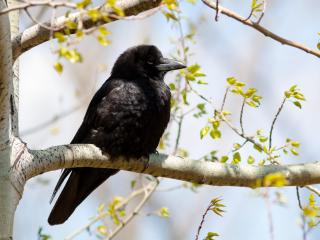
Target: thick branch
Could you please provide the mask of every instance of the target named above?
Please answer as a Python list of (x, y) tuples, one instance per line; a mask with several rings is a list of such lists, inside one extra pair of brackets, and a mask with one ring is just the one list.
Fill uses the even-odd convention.
[[(263, 27), (257, 23), (245, 18), (230, 10), (219, 5), (219, 12), (240, 22), (248, 26), (253, 28), (261, 33), (267, 37), (269, 37), (276, 41), (281, 43), (281, 44), (290, 46), (301, 50), (305, 52), (313, 55), (319, 58), (320, 56), (320, 51), (313, 50), (307, 47), (300, 43), (289, 40), (282, 37), (274, 33)], [(217, 7), (215, 1), (209, 0), (202, 0), (207, 6), (217, 11)]]
[(148, 174), (193, 182), (203, 184), (221, 186), (236, 186), (251, 187), (256, 186), (257, 180), (262, 179), (268, 174), (282, 172), (286, 178), (288, 186), (302, 186), (312, 184), (320, 183), (320, 163), (315, 163), (291, 165), (245, 166), (226, 164), (216, 162), (198, 161), (160, 154), (151, 154), (148, 162), (146, 158), (134, 159), (135, 158), (128, 159), (121, 157), (110, 159), (109, 155), (103, 155), (100, 149), (92, 145), (64, 145), (52, 147), (45, 150), (28, 150), (27, 147), (21, 157), (24, 161), (19, 161), (16, 165), (14, 171), (18, 174), (17, 179), (22, 185), (29, 179), (44, 172), (65, 168), (82, 167), (110, 168), (119, 169), (135, 172)]
[[(117, 20), (119, 18), (110, 18), (109, 22), (103, 20), (95, 22), (88, 16), (84, 16), (78, 12), (76, 13), (70, 14), (68, 18), (63, 16), (56, 19), (52, 25), (50, 22), (44, 23), (48, 28), (44, 28), (37, 24), (27, 29), (21, 33), (17, 36), (13, 38), (12, 42), (13, 50), (13, 56), (14, 60), (18, 58), (21, 54), (30, 49), (36, 46), (49, 40), (50, 38), (50, 30), (48, 29), (53, 28), (59, 31), (63, 31), (65, 27), (65, 23), (69, 20), (76, 22), (79, 22), (80, 16), (83, 23), (84, 29), (90, 29), (90, 28)], [(160, 5), (161, 0), (123, 0), (118, 2), (118, 6), (123, 9), (126, 16), (136, 15), (144, 11), (149, 10), (156, 7)], [(110, 9), (110, 14), (115, 14), (111, 11)]]

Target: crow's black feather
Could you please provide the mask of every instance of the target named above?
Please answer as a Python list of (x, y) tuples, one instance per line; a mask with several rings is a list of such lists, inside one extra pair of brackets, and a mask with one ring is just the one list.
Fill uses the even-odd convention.
[[(129, 49), (122, 54), (117, 60), (114, 66), (110, 77), (97, 92), (89, 104), (86, 114), (82, 123), (71, 143), (87, 143), (94, 144), (104, 152), (109, 154), (114, 157), (118, 156), (135, 157), (147, 156), (151, 153), (155, 152), (160, 139), (166, 127), (170, 117), (170, 90), (163, 80), (166, 72), (175, 69), (183, 68), (183, 65), (175, 61), (163, 58), (161, 53), (155, 46), (147, 45), (140, 45)], [(50, 225), (60, 224), (66, 221), (80, 203), (93, 191), (108, 178), (112, 175), (118, 172), (118, 170), (112, 169), (86, 168), (76, 168), (64, 170), (53, 192), (52, 199), (67, 176), (69, 177), (49, 216), (48, 221)]]

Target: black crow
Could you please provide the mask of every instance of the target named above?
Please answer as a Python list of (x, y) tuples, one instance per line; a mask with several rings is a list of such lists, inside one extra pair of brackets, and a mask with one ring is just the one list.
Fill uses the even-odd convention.
[[(170, 116), (170, 100), (171, 96), (169, 88), (164, 82), (164, 76), (169, 71), (184, 68), (183, 64), (163, 57), (157, 47), (150, 45), (141, 45), (130, 48), (122, 53), (115, 63), (112, 70), (111, 75), (94, 96), (90, 103), (83, 121), (71, 143), (94, 144), (104, 152), (109, 154), (113, 157), (121, 156), (138, 158), (155, 152), (161, 137), (168, 123)], [(103, 182), (119, 171), (114, 169), (92, 168), (75, 168), (71, 169), (64, 169), (59, 179), (52, 195), (51, 202), (65, 178), (69, 176), (68, 180), (53, 208), (48, 219), (50, 225), (60, 224), (65, 222), (83, 200)]]

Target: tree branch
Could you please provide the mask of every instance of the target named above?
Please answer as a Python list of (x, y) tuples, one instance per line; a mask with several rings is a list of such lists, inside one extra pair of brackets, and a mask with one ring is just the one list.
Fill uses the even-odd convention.
[(314, 163), (291, 165), (244, 166), (205, 161), (198, 161), (162, 154), (151, 154), (148, 161), (147, 157), (138, 159), (132, 158), (128, 159), (123, 157), (111, 158), (107, 155), (103, 155), (100, 149), (90, 144), (78, 144), (74, 145), (64, 145), (52, 147), (45, 150), (29, 150), (26, 147), (20, 158), (24, 161), (18, 161), (14, 169), (13, 169), (16, 181), (23, 186), (27, 180), (44, 172), (65, 168), (84, 167), (109, 168), (120, 169), (140, 173), (144, 173), (152, 175), (188, 181), (201, 184), (220, 186), (233, 186), (252, 187), (256, 186), (257, 181), (262, 179), (269, 174), (281, 172), (287, 179), (286, 185), (291, 186), (302, 186), (312, 184), (320, 183), (320, 164), (316, 162)]
[(76, 9), (76, 5), (75, 3), (63, 1), (59, 2), (53, 2), (52, 0), (40, 1), (36, 0), (38, 1), (30, 1), (16, 4), (11, 7), (6, 8), (1, 11), (0, 10), (0, 15), (6, 14), (7, 13), (17, 11), (18, 13), (18, 10), (25, 10), (32, 7), (39, 6), (44, 6), (54, 8), (60, 7), (64, 7), (69, 8)]
[[(255, 29), (267, 37), (269, 37), (276, 41), (281, 43), (281, 44), (290, 46), (301, 50), (305, 52), (320, 58), (320, 51), (313, 50), (307, 47), (300, 43), (289, 40), (282, 37), (274, 33), (263, 27), (257, 23), (245, 18), (230, 10), (219, 5), (219, 12), (244, 24)], [(202, 0), (203, 3), (209, 7), (215, 10), (217, 9), (217, 6), (215, 2), (211, 0)]]
[[(41, 27), (39, 24), (37, 24), (25, 30), (21, 33), (12, 39), (13, 57), (15, 61), (21, 54), (28, 50), (49, 40), (50, 38), (50, 29)], [(56, 19), (52, 25), (51, 22), (43, 23), (50, 28), (53, 28), (57, 31), (64, 31), (66, 22), (69, 21), (79, 22), (80, 18), (83, 24), (84, 29), (89, 29), (95, 26), (102, 25), (114, 21), (118, 20), (118, 18), (110, 18), (109, 22), (103, 20), (94, 22), (89, 16), (83, 16), (79, 12), (75, 12), (77, 13), (70, 14), (68, 18), (62, 16)], [(119, 1), (118, 5), (124, 12), (126, 16), (136, 15), (142, 12), (160, 6), (161, 0), (123, 0)], [(111, 15), (114, 14), (111, 9), (107, 10)]]

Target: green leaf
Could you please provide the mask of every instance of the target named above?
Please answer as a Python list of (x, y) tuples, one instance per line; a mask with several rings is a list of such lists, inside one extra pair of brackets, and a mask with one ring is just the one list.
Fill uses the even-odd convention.
[(229, 85), (233, 85), (238, 81), (233, 77), (228, 77), (226, 80)]
[(176, 88), (176, 87), (174, 83), (170, 83), (169, 86), (170, 90), (174, 91)]
[(182, 90), (184, 91), (181, 91), (182, 97), (183, 98), (183, 102), (185, 105), (189, 105), (189, 102), (187, 100), (187, 94), (186, 90)]
[(76, 4), (77, 9), (81, 9), (85, 8), (93, 2), (90, 0), (84, 0), (79, 2)]
[(244, 82), (237, 81), (235, 84), (236, 87), (240, 87), (240, 88), (246, 85)]
[(54, 68), (60, 75), (63, 71), (63, 66), (60, 62), (56, 62), (55, 64), (54, 62)]
[(98, 28), (98, 30), (100, 34), (100, 35), (105, 36), (109, 35), (110, 33), (105, 27), (101, 26)]
[(195, 79), (195, 76), (192, 74), (189, 73), (185, 75), (186, 80), (191, 81), (195, 81), (196, 77)]
[(251, 5), (252, 10), (254, 7), (255, 9), (256, 3), (257, 5), (257, 0), (252, 0)]
[(228, 156), (224, 155), (226, 156), (222, 156), (220, 160), (221, 163), (223, 163), (227, 162), (228, 158), (229, 160)]
[(256, 103), (252, 101), (246, 101), (246, 104), (252, 107), (257, 107)]
[(297, 85), (292, 85), (294, 86), (291, 86), (289, 90), (290, 92), (294, 92), (296, 89)]
[(201, 66), (200, 68), (200, 65), (196, 64), (194, 64), (190, 66), (186, 69), (191, 73), (193, 74), (196, 73), (199, 69), (200, 71)]
[(257, 103), (260, 104), (260, 99), (261, 101), (262, 97), (257, 95), (253, 95), (251, 99), (252, 99), (252, 101)]
[(253, 94), (257, 92), (258, 91), (254, 88), (249, 88), (244, 95), (245, 95), (246, 98), (250, 98), (254, 95)]
[(293, 104), (299, 108), (301, 109), (302, 107), (301, 103), (298, 101), (294, 101)]
[(104, 38), (104, 37), (100, 35), (96, 37), (98, 38), (97, 39), (99, 43), (103, 46), (106, 46), (110, 44), (110, 41)]
[(237, 164), (241, 162), (241, 156), (239, 152), (235, 152), (233, 155), (233, 159), (232, 164)]
[(300, 147), (300, 143), (297, 141), (292, 141), (291, 144), (292, 147), (299, 148)]
[(46, 234), (43, 233), (43, 229), (41, 226), (38, 230), (38, 240), (51, 240), (52, 239), (50, 235)]
[(293, 96), (295, 98), (299, 100), (305, 101), (305, 98), (303, 94), (301, 93), (295, 92)]
[(264, 150), (262, 148), (255, 144), (253, 146), (255, 150), (259, 151), (260, 153)]
[(95, 22), (99, 19), (101, 14), (100, 13), (98, 9), (89, 9), (87, 12), (87, 14), (91, 19), (94, 23)]
[(214, 232), (208, 232), (207, 235), (204, 240), (215, 240), (215, 237), (219, 236), (219, 234)]
[(214, 129), (210, 131), (210, 136), (214, 139), (221, 138), (221, 132), (218, 130)]
[(201, 104), (197, 104), (197, 108), (201, 111), (205, 111), (205, 103), (199, 103)]
[(82, 38), (84, 36), (84, 32), (83, 31), (78, 29), (76, 32), (76, 37), (78, 38)]
[(73, 50), (69, 50), (69, 54), (66, 55), (66, 57), (71, 63), (82, 62), (82, 55), (75, 49)]
[(210, 127), (208, 126), (206, 126), (202, 128), (200, 132), (200, 137), (201, 139), (208, 134), (208, 133), (210, 129)]
[(193, 74), (195, 75), (193, 76), (198, 77), (204, 77), (207, 75), (201, 72), (197, 72)]
[(57, 39), (59, 43), (62, 43), (66, 41), (66, 38), (63, 33), (59, 32), (55, 32), (54, 35), (55, 38)]
[(205, 81), (203, 80), (202, 80), (198, 80), (197, 83), (203, 85), (209, 84)]
[(318, 50), (320, 50), (320, 41), (317, 45)]
[(292, 94), (291, 92), (287, 91), (284, 92), (286, 98), (290, 98)]
[(105, 225), (101, 225), (97, 227), (97, 230), (101, 235), (106, 236), (107, 236), (108, 232), (107, 231), (107, 227)]
[(162, 207), (161, 209), (160, 207), (159, 214), (160, 216), (165, 218), (169, 218), (170, 216), (169, 211), (167, 207)]
[(299, 154), (296, 149), (292, 149), (290, 150), (292, 154), (296, 156), (299, 155)]
[(77, 23), (74, 22), (70, 20), (66, 22), (66, 25), (68, 29), (72, 30), (77, 29), (78, 26)]
[(268, 139), (268, 137), (263, 136), (259, 136), (259, 141), (262, 142), (266, 142)]
[(241, 144), (237, 143), (234, 143), (233, 145), (233, 149), (236, 150), (240, 149), (241, 148)]
[(136, 180), (132, 180), (130, 184), (132, 190), (133, 189), (134, 189), (136, 185)]
[(166, 11), (162, 11), (162, 12), (166, 18), (168, 22), (170, 20), (177, 21), (178, 21), (178, 19), (173, 13)]
[(218, 129), (220, 125), (220, 121), (216, 120), (215, 120), (211, 122), (212, 124), (212, 126), (214, 129)]
[(247, 160), (248, 165), (249, 164), (253, 164), (255, 161), (254, 157), (250, 155), (249, 156)]

